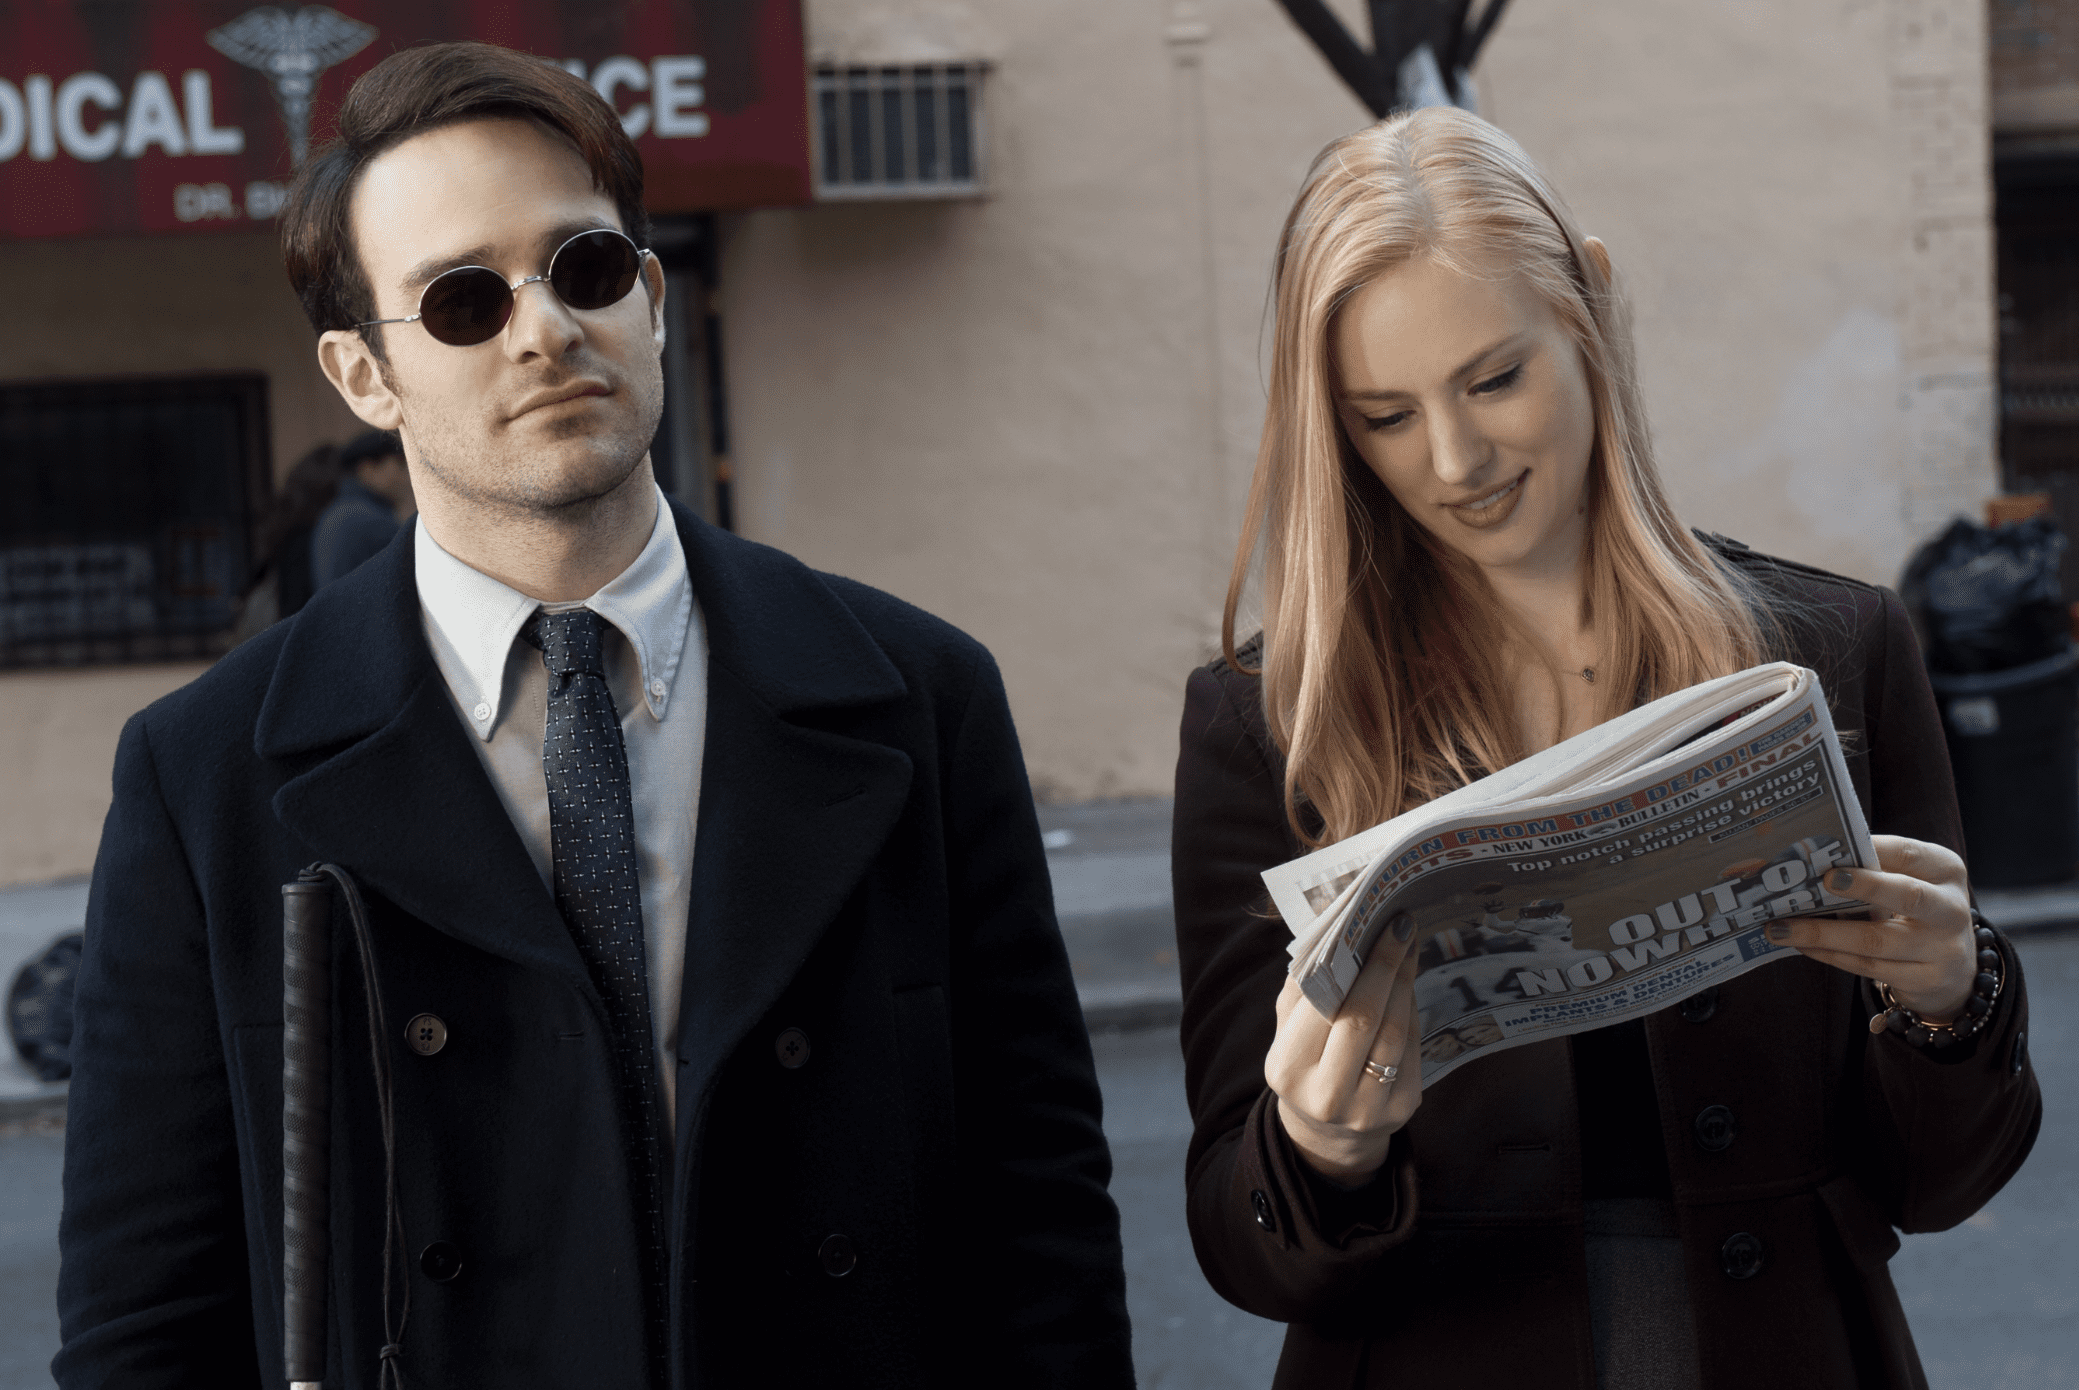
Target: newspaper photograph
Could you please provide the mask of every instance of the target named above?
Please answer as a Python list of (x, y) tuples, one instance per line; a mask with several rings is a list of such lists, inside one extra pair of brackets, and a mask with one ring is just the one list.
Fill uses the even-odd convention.
[[(1875, 866), (1875, 857), (1817, 679), (1804, 669), (1776, 664), (1699, 686), (1633, 712), (1629, 729), (1592, 731), (1540, 755), (1508, 782), (1548, 793), (1498, 804), (1470, 793), (1497, 779), (1485, 779), (1377, 829), (1398, 828), (1384, 845), (1369, 831), (1372, 850), (1356, 870), (1340, 845), (1265, 873), (1276, 905), (1298, 904), (1293, 969), (1313, 1007), (1332, 1018), (1379, 935), (1405, 919), (1412, 929), (1425, 1086), (1485, 1052), (1601, 1026), (1651, 1012), (1790, 952), (1766, 939), (1764, 925), (1780, 917), (1855, 914), (1865, 905), (1826, 890), (1822, 876), (1835, 864)], [(1570, 793), (1551, 790), (1571, 774), (1585, 778)]]

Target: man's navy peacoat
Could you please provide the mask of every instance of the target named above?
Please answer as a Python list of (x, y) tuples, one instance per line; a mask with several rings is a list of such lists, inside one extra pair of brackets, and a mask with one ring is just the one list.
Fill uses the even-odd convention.
[[(131, 721), (123, 734), (86, 925), (66, 1160), (57, 1381), (62, 1387), (282, 1385), (282, 884), (320, 859), (354, 874), (369, 904), (395, 1081), (398, 1163), (411, 1303), (400, 1365), (412, 1387), (631, 1386), (644, 1383), (635, 1234), (601, 1003), (569, 934), (469, 744), (423, 636), (408, 530), (380, 556)], [(672, 1207), (671, 1362), (679, 1386), (1131, 1385), (1120, 1241), (1091, 1056), (1058, 930), (1027, 782), (997, 670), (980, 645), (912, 607), (677, 514), (710, 645), (707, 736), (684, 980)], [(382, 1158), (359, 968), (343, 910), (334, 934), (331, 1386), (375, 1386), (381, 1345)], [(429, 1056), (405, 1047), (405, 1023), (423, 1013), (445, 1022), (446, 1044)]]

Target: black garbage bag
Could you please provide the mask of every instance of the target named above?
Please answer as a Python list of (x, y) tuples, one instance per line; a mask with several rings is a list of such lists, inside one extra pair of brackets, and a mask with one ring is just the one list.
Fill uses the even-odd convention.
[(1990, 529), (1961, 518), (1914, 554), (1900, 583), (1900, 594), (1921, 633), (1930, 670), (1949, 674), (1973, 674), (2006, 670), (2058, 655), (2070, 641), (2070, 616), (2060, 596), (2059, 565), (2067, 540), (2053, 518), (2044, 515)]
[(8, 1001), (8, 1020), (13, 1042), (22, 1060), (47, 1082), (69, 1079), (71, 1072), (70, 1050), (73, 1028), (74, 985), (83, 947), (83, 934), (75, 931), (58, 937), (45, 951), (22, 966), (11, 985)]

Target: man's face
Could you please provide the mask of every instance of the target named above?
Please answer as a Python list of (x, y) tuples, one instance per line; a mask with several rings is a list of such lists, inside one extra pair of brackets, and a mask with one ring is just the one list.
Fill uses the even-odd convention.
[[(347, 334), (326, 334), (320, 359), (357, 413), (374, 426), (399, 430), (422, 494), (438, 488), (464, 504), (506, 512), (552, 513), (583, 506), (625, 484), (646, 455), (661, 412), (662, 272), (647, 258), (641, 285), (616, 304), (592, 311), (571, 311), (545, 282), (516, 290), (513, 316), (497, 338), (468, 348), (439, 343), (418, 323), (395, 323), (367, 331), (382, 335), (389, 363), (382, 368)], [(568, 143), (527, 121), (484, 119), (413, 137), (369, 163), (353, 198), (350, 225), (379, 319), (416, 314), (423, 286), (441, 271), (465, 265), (488, 266), (510, 281), (546, 273), (555, 249), (582, 230), (621, 227), (613, 202), (594, 188), (585, 162)]]

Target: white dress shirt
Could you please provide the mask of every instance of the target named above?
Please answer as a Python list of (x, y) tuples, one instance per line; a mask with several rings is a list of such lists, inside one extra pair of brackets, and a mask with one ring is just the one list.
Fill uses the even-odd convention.
[(651, 1009), (668, 1125), (675, 1110), (676, 1050), (705, 727), (707, 651), (702, 620), (675, 525), (660, 489), (655, 524), (646, 546), (627, 569), (582, 603), (541, 604), (449, 555), (419, 524), (414, 538), (416, 580), (427, 637), (451, 698), (504, 807), (549, 891), (554, 895), (550, 813), (542, 761), (548, 680), (540, 651), (517, 636), (533, 612), (589, 608), (607, 621), (602, 654), (629, 761)]

